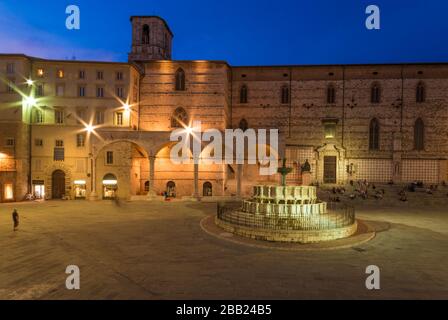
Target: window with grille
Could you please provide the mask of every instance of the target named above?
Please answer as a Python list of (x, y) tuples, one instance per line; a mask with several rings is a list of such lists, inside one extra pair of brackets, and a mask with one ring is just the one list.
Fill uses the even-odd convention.
[(425, 102), (426, 96), (426, 94), (425, 87), (423, 83), (419, 83), (417, 86), (416, 91), (416, 102), (419, 103)]
[(65, 152), (64, 148), (57, 147), (55, 148), (54, 149), (54, 161), (64, 161), (65, 159)]
[(106, 154), (106, 164), (111, 165), (113, 164), (114, 160), (114, 158), (113, 151), (107, 151)]
[(56, 110), (54, 111), (55, 123), (58, 124), (63, 124), (64, 122), (64, 114), (63, 110)]
[(336, 94), (335, 87), (333, 85), (329, 85), (327, 89), (327, 103), (330, 104), (334, 104), (336, 99)]
[(82, 86), (79, 86), (78, 89), (78, 96), (81, 97), (85, 97), (86, 93), (86, 88), (83, 84)]
[(44, 96), (44, 85), (42, 84), (38, 84), (36, 87), (36, 96), (40, 97)]
[(85, 139), (86, 137), (84, 133), (80, 134), (77, 134), (76, 140), (77, 144), (77, 147), (84, 147), (85, 145)]
[(116, 89), (116, 93), (117, 97), (123, 98), (124, 96), (124, 88), (122, 87), (117, 87)]
[(123, 113), (121, 112), (116, 112), (115, 115), (115, 121), (117, 126), (122, 126), (123, 124)]
[(288, 104), (290, 101), (290, 96), (289, 87), (285, 85), (281, 89), (281, 103), (284, 104)]
[(5, 143), (7, 147), (13, 147), (15, 144), (15, 139), (13, 138), (7, 138), (6, 141), (6, 143)]
[(99, 98), (103, 98), (104, 96), (104, 88), (102, 87), (97, 87), (97, 92), (96, 96)]

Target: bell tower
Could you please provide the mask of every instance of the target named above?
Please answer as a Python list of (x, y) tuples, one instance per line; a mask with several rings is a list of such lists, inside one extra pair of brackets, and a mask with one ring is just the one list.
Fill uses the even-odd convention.
[(154, 60), (171, 60), (172, 41), (173, 35), (168, 25), (164, 19), (156, 16), (132, 16), (130, 20), (132, 24), (132, 49), (128, 56), (128, 60), (134, 62), (142, 62)]

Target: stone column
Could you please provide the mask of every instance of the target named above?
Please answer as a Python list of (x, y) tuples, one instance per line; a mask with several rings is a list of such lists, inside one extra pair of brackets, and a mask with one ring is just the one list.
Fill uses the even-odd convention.
[(199, 165), (200, 164), (196, 163), (194, 165), (194, 192), (193, 197), (198, 198), (199, 198)]
[(241, 164), (237, 164), (237, 197), (241, 197), (242, 193), (242, 175), (243, 165)]
[(148, 177), (149, 187), (148, 192), (147, 194), (148, 198), (153, 198), (157, 195), (156, 194), (154, 190), (154, 186), (155, 168), (155, 163), (156, 157), (154, 156), (149, 156), (149, 179)]
[(90, 159), (91, 171), (91, 177), (90, 175), (91, 183), (91, 191), (89, 199), (92, 200), (97, 200), (98, 198), (97, 192), (96, 166), (96, 159), (94, 156)]

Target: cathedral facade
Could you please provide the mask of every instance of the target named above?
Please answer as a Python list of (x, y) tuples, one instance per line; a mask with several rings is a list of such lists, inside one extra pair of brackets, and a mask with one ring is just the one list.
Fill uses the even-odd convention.
[(250, 194), (253, 184), (278, 183), (279, 175), (259, 176), (259, 164), (174, 164), (170, 159), (170, 132), (200, 119), (203, 130), (232, 128), (279, 129), (279, 149), (274, 151), (294, 170), (287, 178), (287, 184), (302, 184), (301, 168), (306, 161), (311, 165), (311, 182), (322, 184), (345, 184), (352, 180), (364, 180), (380, 183), (406, 183), (417, 180), (429, 184), (437, 184), (447, 180), (448, 134), (448, 64), (331, 65), (311, 66), (230, 66), (226, 61), (175, 61), (171, 59), (173, 34), (165, 20), (154, 16), (133, 16), (132, 21), (132, 45), (128, 63), (41, 59), (20, 54), (0, 54), (0, 202), (21, 201), (28, 195), (39, 199), (111, 199), (115, 197), (137, 199), (155, 198), (165, 192), (171, 197), (184, 198), (239, 196)]

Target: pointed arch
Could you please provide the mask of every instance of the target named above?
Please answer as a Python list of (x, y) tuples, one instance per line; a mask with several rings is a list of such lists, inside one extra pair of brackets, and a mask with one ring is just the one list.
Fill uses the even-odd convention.
[(239, 127), (242, 131), (246, 131), (249, 127), (247, 120), (243, 118), (244, 119), (241, 119), (239, 123)]
[(180, 128), (186, 126), (188, 126), (189, 122), (188, 115), (185, 109), (181, 107), (178, 107), (174, 112), (171, 119), (171, 127), (174, 128)]
[(175, 90), (178, 91), (184, 91), (185, 89), (185, 72), (182, 68), (178, 68), (175, 75)]
[(247, 85), (242, 85), (240, 89), (240, 103), (242, 103), (243, 104), (248, 103), (248, 89)]
[(374, 83), (371, 88), (371, 103), (380, 103), (381, 101), (381, 88), (379, 84), (378, 83)]
[(419, 82), (416, 88), (416, 101), (417, 103), (421, 103), (425, 102), (426, 98), (426, 88), (424, 83), (423, 82)]
[(414, 128), (414, 149), (417, 150), (424, 150), (424, 142), (425, 128), (423, 120), (420, 118), (419, 118), (415, 121)]
[(379, 140), (380, 128), (379, 121), (375, 118), (374, 118), (370, 121), (369, 134), (369, 150), (379, 150)]

